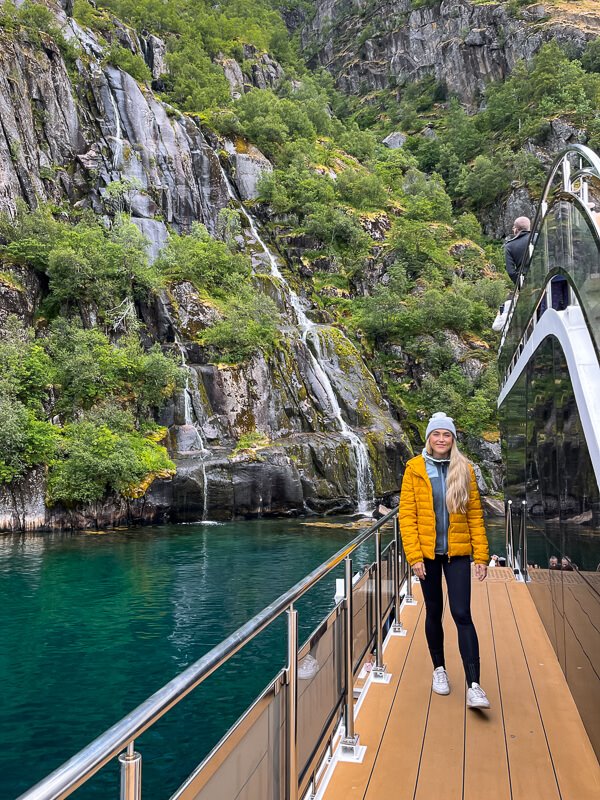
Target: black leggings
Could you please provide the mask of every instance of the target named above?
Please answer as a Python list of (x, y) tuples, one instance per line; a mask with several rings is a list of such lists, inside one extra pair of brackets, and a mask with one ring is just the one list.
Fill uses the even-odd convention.
[(434, 667), (445, 666), (444, 653), (444, 636), (442, 622), (443, 604), (442, 581), (442, 570), (446, 579), (450, 610), (458, 631), (459, 648), (464, 667), (467, 684), (474, 682), (479, 683), (480, 677), (479, 645), (477, 635), (472, 621), (470, 609), (471, 587), (471, 571), (470, 558), (466, 556), (453, 557), (449, 562), (447, 555), (436, 555), (434, 560), (424, 559), (426, 574), (425, 579), (420, 580), (426, 608), (425, 632)]

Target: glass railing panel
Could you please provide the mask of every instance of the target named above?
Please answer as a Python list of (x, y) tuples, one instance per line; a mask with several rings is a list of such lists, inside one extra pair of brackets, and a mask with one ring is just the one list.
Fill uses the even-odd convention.
[(394, 599), (393, 572), (394, 542), (391, 542), (385, 549), (382, 554), (382, 613), (384, 620), (390, 610)]
[(342, 609), (338, 607), (312, 637), (308, 648), (303, 648), (300, 655), (298, 667), (298, 760), (299, 774), (303, 775), (332, 720), (338, 717), (344, 698), (345, 687), (344, 664), (344, 621)]
[(217, 747), (174, 795), (170, 800), (214, 800), (218, 798), (228, 798), (232, 800), (280, 800), (286, 793), (286, 738), (285, 734), (287, 687), (280, 678), (270, 687), (238, 722)]
[(356, 672), (360, 667), (373, 641), (375, 633), (374, 594), (373, 566), (361, 576), (354, 586), (353, 591), (353, 671)]
[[(505, 466), (505, 492), (507, 500), (512, 500), (515, 505), (514, 512), (518, 512), (517, 504), (521, 502), (525, 497), (526, 459), (526, 425), (527, 421), (525, 412), (527, 400), (527, 373), (522, 373), (500, 408), (501, 422), (504, 434), (502, 438), (503, 459)], [(518, 532), (518, 517), (515, 516), (513, 529)]]
[(574, 204), (569, 209), (570, 213), (569, 218), (564, 223), (567, 252), (573, 254), (572, 271), (575, 286), (578, 292), (583, 310), (598, 353), (600, 352), (600, 232), (596, 224)]
[(571, 281), (579, 296), (581, 305), (597, 350), (600, 354), (600, 242), (598, 226), (574, 199), (556, 201), (549, 211), (538, 235), (530, 265), (520, 292), (500, 357), (501, 372), (506, 370), (540, 299), (549, 273), (556, 270), (571, 276)]

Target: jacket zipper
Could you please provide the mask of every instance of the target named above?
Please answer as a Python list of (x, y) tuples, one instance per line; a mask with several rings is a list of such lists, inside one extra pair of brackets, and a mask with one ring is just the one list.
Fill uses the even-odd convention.
[(440, 465), (440, 475), (442, 486), (442, 496), (444, 500), (443, 504), (444, 512), (444, 526), (446, 533), (446, 537), (448, 553), (448, 563), (450, 563), (451, 558), (450, 554), (449, 531), (449, 516), (447, 507), (446, 502), (446, 477), (443, 465)]

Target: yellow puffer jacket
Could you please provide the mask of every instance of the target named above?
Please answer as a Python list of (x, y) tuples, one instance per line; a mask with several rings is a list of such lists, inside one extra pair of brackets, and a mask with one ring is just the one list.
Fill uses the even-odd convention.
[[(424, 457), (420, 454), (407, 462), (401, 489), (399, 513), (399, 521), (402, 540), (407, 559), (411, 566), (424, 558), (435, 559), (436, 528), (432, 486), (428, 476)], [(471, 466), (471, 479), (469, 501), (465, 513), (450, 514), (448, 536), (448, 556), (473, 555), (475, 563), (489, 564), (488, 542), (483, 519), (483, 511), (474, 471)]]

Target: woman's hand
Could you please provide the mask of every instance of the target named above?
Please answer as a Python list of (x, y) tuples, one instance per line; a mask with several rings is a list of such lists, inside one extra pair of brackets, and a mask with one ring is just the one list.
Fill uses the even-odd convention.
[(424, 579), (426, 574), (424, 562), (420, 561), (412, 565), (413, 574), (422, 580)]
[(482, 581), (486, 578), (488, 567), (486, 564), (478, 563), (475, 566), (475, 574), (478, 580)]

